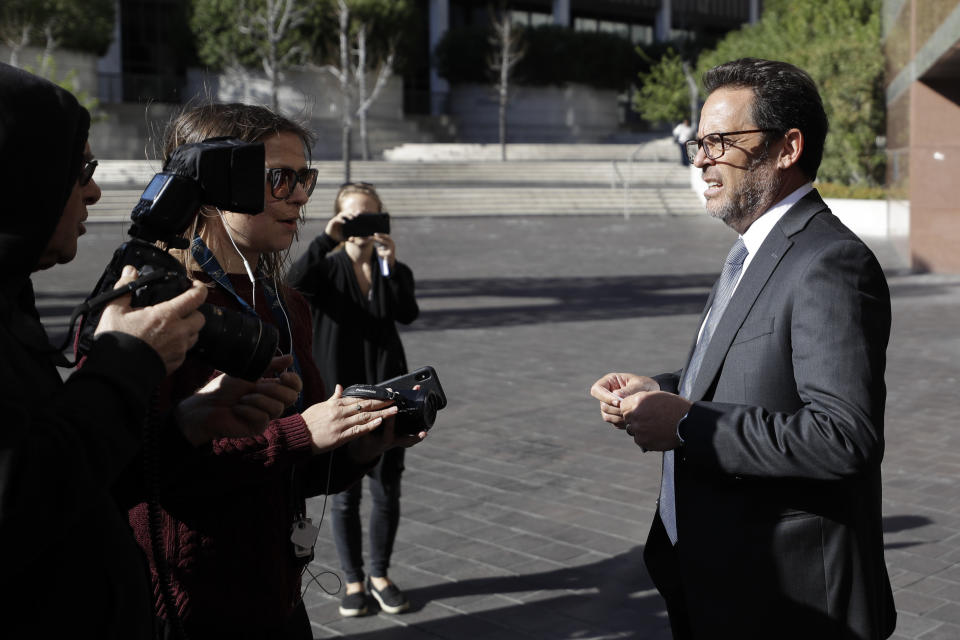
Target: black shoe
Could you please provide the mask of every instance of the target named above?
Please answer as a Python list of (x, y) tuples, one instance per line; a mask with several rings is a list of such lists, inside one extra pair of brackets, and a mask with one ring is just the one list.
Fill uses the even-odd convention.
[(340, 615), (344, 617), (354, 617), (366, 615), (368, 612), (368, 601), (366, 592), (361, 591), (345, 595), (339, 608)]
[(409, 609), (410, 603), (405, 595), (395, 584), (391, 584), (382, 590), (378, 590), (370, 581), (368, 585), (371, 594), (377, 601), (383, 611), (389, 614), (399, 614)]

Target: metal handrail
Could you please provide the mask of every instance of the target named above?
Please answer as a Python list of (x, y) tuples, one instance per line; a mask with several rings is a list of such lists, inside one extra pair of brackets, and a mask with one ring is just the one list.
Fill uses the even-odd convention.
[[(619, 183), (623, 185), (623, 214), (625, 220), (630, 218), (629, 198), (630, 186), (630, 179), (625, 178), (621, 171), (617, 160), (612, 161), (613, 170), (619, 180)], [(626, 159), (628, 170), (628, 175), (632, 180), (633, 170), (633, 165), (636, 161), (636, 156), (644, 149), (643, 145), (639, 145)], [(610, 188), (617, 188), (617, 183), (615, 180)]]

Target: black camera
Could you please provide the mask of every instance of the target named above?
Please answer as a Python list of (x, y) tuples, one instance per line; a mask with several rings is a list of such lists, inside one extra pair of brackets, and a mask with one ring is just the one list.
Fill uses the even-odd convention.
[[(88, 300), (78, 339), (78, 351), (81, 355), (89, 352), (104, 303), (130, 290), (132, 307), (149, 306), (173, 298), (192, 286), (183, 265), (166, 251), (152, 244), (160, 240), (170, 247), (184, 249), (190, 244), (182, 235), (194, 218), (200, 205), (210, 205), (241, 213), (258, 214), (264, 210), (264, 148), (262, 143), (250, 143), (228, 138), (212, 138), (202, 142), (182, 145), (173, 151), (162, 172), (155, 175), (131, 213), (130, 239), (117, 249)], [(263, 374), (274, 355), (279, 339), (278, 329), (252, 315), (203, 303), (199, 309), (206, 321), (196, 344), (190, 352), (227, 374), (253, 381)], [(127, 263), (140, 271), (140, 278), (120, 290), (113, 289)]]
[[(432, 367), (427, 366), (408, 374), (387, 380), (374, 385), (352, 385), (343, 391), (343, 396), (382, 400), (393, 400), (398, 409), (395, 419), (395, 433), (403, 435), (413, 435), (431, 428), (435, 421), (437, 412), (445, 407), (447, 403), (445, 394), (435, 371)], [(418, 390), (413, 388), (419, 385)]]

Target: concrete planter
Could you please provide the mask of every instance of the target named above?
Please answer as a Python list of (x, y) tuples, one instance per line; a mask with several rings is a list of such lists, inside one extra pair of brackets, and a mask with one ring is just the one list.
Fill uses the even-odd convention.
[[(834, 214), (852, 231), (862, 238), (871, 237), (879, 238), (906, 237), (909, 229), (909, 206), (900, 201), (878, 200), (825, 198), (826, 203)], [(706, 186), (701, 177), (701, 170), (691, 166), (690, 173), (690, 181), (691, 187), (701, 201), (705, 202), (703, 195)]]
[(895, 210), (887, 200), (840, 199), (828, 198), (824, 201), (844, 224), (860, 237), (888, 237), (906, 234), (902, 231), (903, 221), (895, 219), (893, 214)]

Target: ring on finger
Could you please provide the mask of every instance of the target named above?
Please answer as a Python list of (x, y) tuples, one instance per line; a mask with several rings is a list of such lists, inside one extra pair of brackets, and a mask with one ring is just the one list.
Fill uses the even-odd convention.
[(362, 405), (361, 403), (357, 403), (355, 406), (355, 410), (357, 414), (358, 413), (362, 412)]

